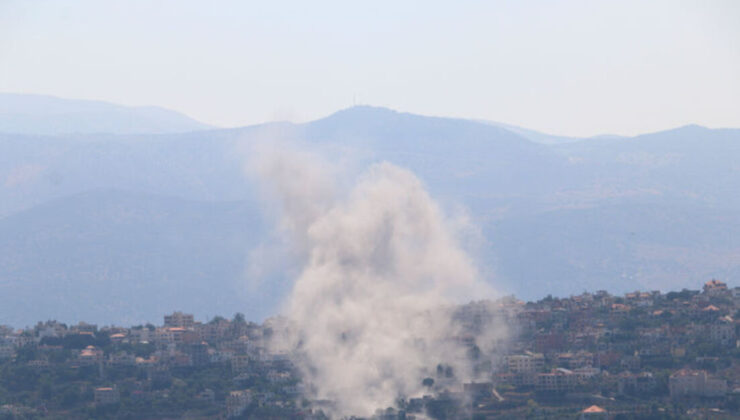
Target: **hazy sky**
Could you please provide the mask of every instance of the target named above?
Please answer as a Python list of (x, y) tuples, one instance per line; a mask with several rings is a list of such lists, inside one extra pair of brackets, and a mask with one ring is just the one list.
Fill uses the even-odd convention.
[(588, 135), (601, 133), (632, 134), (692, 123), (716, 127), (740, 127), (740, 1), (459, 1), (204, 1), (0, 0), (0, 91), (50, 94), (65, 97), (104, 100), (129, 105), (158, 105), (176, 110), (208, 123), (223, 126), (245, 125), (278, 119), (301, 121), (314, 119), (359, 102), (416, 113), (486, 119), (516, 124), (557, 134)]

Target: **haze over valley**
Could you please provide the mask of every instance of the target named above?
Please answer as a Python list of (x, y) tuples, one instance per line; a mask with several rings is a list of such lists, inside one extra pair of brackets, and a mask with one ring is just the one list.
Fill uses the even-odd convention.
[[(48, 317), (70, 322), (91, 319), (99, 323), (132, 323), (153, 320), (169, 310), (183, 310), (204, 317), (218, 313), (244, 312), (249, 319), (262, 319), (278, 312), (297, 269), (295, 258), (276, 232), (276, 221), (259, 182), (249, 175), (255, 144), (282, 142), (333, 161), (343, 168), (338, 183), (352, 183), (371, 165), (384, 161), (413, 172), (449, 217), (467, 221), (462, 245), (475, 259), (485, 279), (502, 292), (526, 299), (604, 289), (616, 292), (635, 290), (677, 290), (716, 277), (734, 285), (740, 275), (740, 194), (740, 130), (687, 126), (631, 137), (568, 138), (490, 122), (416, 115), (371, 106), (356, 106), (304, 124), (280, 122), (237, 128), (211, 128), (180, 114), (157, 108), (131, 109), (108, 104), (21, 95), (0, 95), (0, 303), (7, 323), (20, 327)], [(71, 116), (58, 125), (49, 114)]]

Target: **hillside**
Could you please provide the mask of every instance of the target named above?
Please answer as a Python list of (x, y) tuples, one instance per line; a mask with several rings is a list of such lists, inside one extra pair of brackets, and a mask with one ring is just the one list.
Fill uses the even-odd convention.
[[(600, 138), (553, 145), (535, 143), (503, 128), (461, 119), (433, 118), (370, 107), (355, 107), (306, 124), (279, 123), (232, 129), (153, 135), (93, 135), (41, 136), (0, 134), (0, 294), (18, 324), (38, 319), (37, 305), (63, 319), (145, 320), (163, 311), (162, 303), (203, 316), (240, 309), (255, 320), (275, 311), (291, 271), (289, 259), (257, 289), (242, 286), (250, 251), (275, 239), (256, 186), (244, 174), (250, 144), (258, 141), (295, 140), (315, 152), (347, 164), (349, 178), (373, 161), (387, 160), (413, 170), (447, 211), (463, 206), (484, 236), (473, 252), (497, 287), (527, 299), (545, 294), (564, 295), (603, 288), (618, 292), (636, 289), (679, 289), (715, 276), (736, 286), (740, 280), (740, 197), (740, 130), (715, 130), (692, 126), (629, 138)], [(36, 292), (44, 287), (54, 287), (60, 299)], [(243, 300), (235, 299), (234, 291), (243, 291)], [(129, 300), (145, 293), (133, 306)]]
[(39, 319), (85, 320), (94, 319), (102, 323), (125, 322), (135, 323), (155, 319), (160, 312), (184, 308), (202, 314), (246, 312), (253, 314), (269, 314), (276, 302), (275, 291), (267, 287), (256, 294), (247, 294), (247, 278), (243, 268), (248, 250), (258, 244), (265, 231), (259, 229), (259, 212), (242, 202), (207, 203), (115, 190), (106, 190), (74, 195), (50, 202), (0, 220), (0, 304), (3, 324), (24, 325), (31, 321), (31, 312)]
[(180, 113), (159, 107), (128, 107), (100, 101), (62, 99), (53, 96), (21, 94), (0, 93), (0, 133), (10, 133), (36, 135), (57, 135), (102, 133), (131, 134), (174, 133), (208, 129), (210, 127)]

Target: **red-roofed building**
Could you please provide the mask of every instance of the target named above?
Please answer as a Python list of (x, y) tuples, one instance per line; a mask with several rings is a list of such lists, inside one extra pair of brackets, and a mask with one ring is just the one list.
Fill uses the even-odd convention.
[(704, 284), (703, 289), (704, 293), (710, 296), (720, 296), (728, 293), (728, 289), (726, 283), (720, 281), (715, 279), (712, 279)]
[(84, 348), (86, 349), (81, 350), (78, 356), (78, 362), (82, 365), (93, 365), (98, 364), (102, 362), (104, 357), (104, 351), (91, 345)]
[(608, 413), (605, 409), (595, 405), (593, 405), (583, 410), (582, 410), (579, 418), (583, 420), (584, 419), (608, 419)]

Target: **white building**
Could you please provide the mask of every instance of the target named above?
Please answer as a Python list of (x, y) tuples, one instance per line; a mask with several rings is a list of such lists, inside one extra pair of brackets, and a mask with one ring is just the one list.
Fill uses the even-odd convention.
[(727, 392), (727, 384), (725, 380), (721, 379), (710, 378), (706, 371), (700, 370), (701, 371), (683, 369), (669, 376), (669, 387), (671, 398), (676, 399), (680, 399), (686, 397), (723, 397)]
[(506, 357), (506, 364), (509, 371), (513, 373), (533, 373), (542, 371), (544, 368), (544, 357), (542, 354), (528, 353), (527, 354), (517, 355), (511, 355)]
[(735, 326), (733, 320), (728, 316), (719, 319), (710, 325), (710, 336), (711, 340), (723, 346), (728, 346), (735, 343)]

